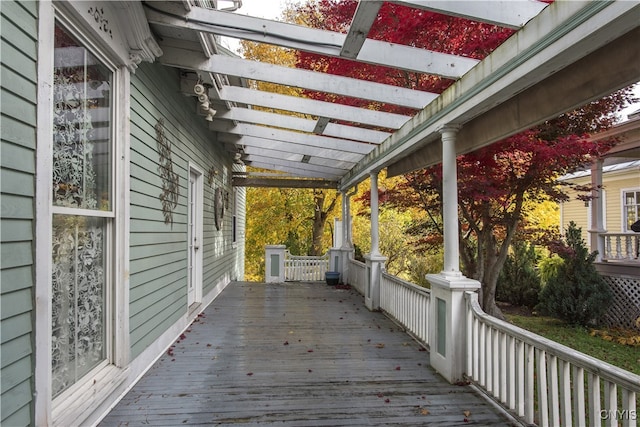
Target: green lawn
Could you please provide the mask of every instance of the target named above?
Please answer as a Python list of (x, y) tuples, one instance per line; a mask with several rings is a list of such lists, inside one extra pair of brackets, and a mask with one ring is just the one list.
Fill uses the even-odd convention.
[[(590, 331), (584, 328), (568, 326), (556, 319), (539, 316), (524, 316), (505, 313), (506, 318), (514, 324), (522, 328), (550, 339), (569, 347), (634, 373), (640, 375), (640, 346), (623, 345), (613, 341), (608, 341), (599, 336), (590, 336)], [(614, 335), (613, 330), (608, 335)]]

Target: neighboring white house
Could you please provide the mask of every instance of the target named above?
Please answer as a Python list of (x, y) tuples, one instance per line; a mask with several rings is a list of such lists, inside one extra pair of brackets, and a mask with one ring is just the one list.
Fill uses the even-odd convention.
[(593, 164), (591, 170), (577, 172), (562, 179), (573, 184), (597, 187), (590, 202), (585, 203), (572, 197), (570, 201), (561, 204), (561, 226), (564, 233), (571, 220), (582, 229), (583, 236), (592, 251), (598, 251), (596, 266), (612, 289), (615, 298), (613, 307), (609, 311), (607, 319), (610, 325), (639, 329), (640, 309), (640, 233), (636, 233), (631, 230), (631, 225), (640, 219), (640, 112), (629, 115), (629, 120), (621, 123), (602, 133), (595, 135), (595, 139), (616, 138), (619, 142), (604, 157)]

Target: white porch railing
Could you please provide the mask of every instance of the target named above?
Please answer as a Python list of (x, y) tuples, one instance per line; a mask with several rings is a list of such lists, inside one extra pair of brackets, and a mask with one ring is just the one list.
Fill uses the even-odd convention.
[(329, 271), (329, 253), (321, 256), (295, 256), (290, 254), (288, 250), (285, 253), (284, 259), (285, 281), (325, 281), (325, 272)]
[(359, 261), (352, 259), (349, 260), (348, 276), (347, 283), (351, 286), (361, 294), (364, 295), (365, 291), (366, 277), (366, 265)]
[(429, 345), (429, 332), (430, 304), (431, 294), (430, 290), (405, 281), (383, 272), (381, 278), (380, 301), (380, 308), (402, 325), (413, 335), (424, 344)]
[(601, 247), (605, 248), (602, 257), (602, 261), (630, 261), (640, 263), (640, 256), (639, 252), (640, 248), (640, 233), (603, 233), (598, 236), (603, 240)]
[[(469, 378), (491, 395), (501, 404), (528, 423), (534, 423), (540, 426), (572, 426), (601, 425), (604, 420), (607, 426), (617, 426), (619, 419), (624, 426), (637, 426), (637, 399), (640, 394), (640, 376), (636, 375), (490, 316), (483, 312), (478, 303), (477, 294), (468, 292), (466, 296), (466, 325), (467, 335), (466, 372)], [(535, 412), (534, 401), (538, 407)]]
[[(449, 307), (463, 317), (461, 350), (448, 353), (447, 358), (460, 360), (464, 376), (495, 399), (497, 403), (524, 422), (541, 426), (574, 426), (598, 425), (636, 427), (640, 394), (640, 376), (636, 375), (505, 322), (484, 313), (479, 306), (477, 293), (467, 291), (461, 308)], [(379, 283), (380, 309), (400, 323), (413, 335), (425, 344), (430, 345), (430, 336), (436, 329), (430, 330), (437, 322), (431, 309), (431, 291), (382, 272)], [(329, 267), (328, 257), (292, 257), (287, 251), (285, 258), (287, 280), (324, 280), (324, 274)], [(349, 259), (347, 283), (363, 295), (367, 295), (367, 287), (372, 279), (366, 276), (372, 273), (365, 263)]]

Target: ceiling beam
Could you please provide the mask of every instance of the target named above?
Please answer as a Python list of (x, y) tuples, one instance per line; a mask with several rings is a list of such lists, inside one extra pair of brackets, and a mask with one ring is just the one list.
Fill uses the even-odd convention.
[(215, 121), (209, 124), (210, 130), (244, 136), (250, 136), (278, 141), (286, 142), (324, 149), (336, 150), (345, 153), (352, 153), (362, 155), (369, 153), (376, 145), (367, 144), (348, 140), (342, 140), (335, 138), (312, 134), (307, 134), (262, 126), (243, 123), (239, 123), (235, 126), (231, 126), (227, 123), (219, 123)]
[(308, 169), (310, 171), (315, 171), (319, 173), (335, 175), (339, 174), (341, 176), (353, 166), (353, 163), (343, 162), (336, 163), (325, 159), (320, 159), (313, 157), (300, 158), (296, 159), (291, 156), (286, 157), (281, 155), (283, 152), (267, 149), (260, 149), (253, 147), (245, 147), (245, 154), (240, 158), (244, 161), (256, 160), (264, 162), (286, 162), (287, 165)]
[(341, 57), (356, 59), (362, 47), (382, 5), (382, 1), (368, 0), (370, 1), (360, 1), (351, 22), (350, 27), (340, 53)]
[(465, 18), (476, 21), (488, 23), (513, 29), (519, 29), (544, 9), (548, 4), (540, 1), (524, 0), (493, 0), (489, 3), (480, 1), (468, 0), (446, 1), (439, 0), (435, 1), (431, 0), (390, 0), (391, 2), (411, 7), (454, 16)]
[[(220, 135), (220, 142), (229, 142), (232, 137), (236, 146), (242, 146), (244, 152), (256, 155), (260, 153), (265, 154), (270, 154), (265, 151), (257, 151), (260, 150), (271, 150), (274, 154), (270, 157), (281, 157), (292, 153), (298, 156), (300, 162), (304, 155), (311, 156), (318, 159), (324, 159), (330, 165), (336, 165), (340, 168), (347, 166), (348, 169), (361, 159), (362, 155), (353, 153), (349, 153), (328, 149), (322, 149), (269, 139), (249, 136), (244, 136), (238, 141), (232, 136)], [(280, 153), (287, 153), (281, 155)]]
[(220, 89), (221, 99), (280, 110), (296, 112), (319, 117), (327, 117), (337, 120), (390, 129), (398, 129), (409, 120), (409, 116), (372, 110), (317, 100), (254, 90), (252, 89), (230, 86), (226, 86)]
[[(150, 24), (204, 32), (290, 48), (339, 58), (346, 38), (346, 34), (316, 29), (238, 14), (196, 7), (187, 12), (169, 2), (145, 2), (145, 11)], [(437, 75), (457, 80), (480, 61), (474, 59), (376, 40), (366, 39), (357, 59), (361, 62), (417, 72)]]
[(235, 76), (316, 91), (336, 94), (356, 98), (397, 105), (417, 109), (421, 109), (438, 96), (437, 94), (368, 81), (307, 70), (299, 69), (222, 55), (213, 55), (207, 58), (201, 54), (171, 47), (163, 46), (163, 55), (158, 59), (163, 64), (181, 68)]
[[(314, 120), (290, 115), (280, 114), (253, 109), (234, 107), (229, 112), (218, 113), (215, 117), (216, 120), (221, 119), (257, 124), (311, 133), (316, 133), (315, 129), (319, 120)], [(372, 144), (378, 144), (385, 140), (391, 133), (328, 122), (321, 135), (364, 142)]]
[(313, 130), (314, 135), (315, 134), (320, 134), (320, 135), (324, 134), (324, 132), (328, 124), (330, 119), (326, 117), (319, 117)]
[(337, 181), (302, 179), (271, 178), (233, 177), (232, 180), (232, 185), (235, 187), (247, 187), (270, 188), (302, 188), (325, 189), (337, 189)]
[(249, 156), (244, 162), (253, 167), (284, 172), (299, 177), (319, 178), (333, 180), (338, 180), (344, 175), (344, 171), (339, 169), (318, 166), (312, 165), (310, 166), (304, 163), (287, 162), (280, 159), (264, 159), (262, 158), (254, 159)]

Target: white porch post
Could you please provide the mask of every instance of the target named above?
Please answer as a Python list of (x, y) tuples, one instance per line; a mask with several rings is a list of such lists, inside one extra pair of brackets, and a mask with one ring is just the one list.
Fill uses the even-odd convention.
[(454, 383), (463, 379), (466, 353), (465, 291), (479, 289), (481, 285), (478, 281), (464, 277), (459, 268), (458, 202), (456, 155), (455, 145), (458, 127), (446, 127), (441, 130), (443, 153), (443, 217), (444, 239), (444, 268), (440, 274), (430, 274), (426, 277), (431, 285), (431, 309), (432, 317), (430, 323), (429, 340), (431, 344), (430, 363), (449, 382)]
[(462, 276), (459, 270), (459, 243), (458, 206), (457, 175), (456, 148), (455, 150), (456, 135), (459, 128), (452, 127), (441, 129), (442, 148), (443, 188), (443, 218), (444, 240), (444, 263), (443, 274), (449, 276), (458, 277)]
[(371, 224), (371, 252), (365, 256), (367, 275), (367, 282), (365, 288), (365, 304), (370, 311), (379, 310), (380, 304), (380, 280), (386, 258), (379, 253), (379, 214), (378, 191), (378, 172), (371, 172), (370, 177), (371, 185), (370, 196), (371, 216), (370, 220)]
[(265, 282), (270, 283), (281, 283), (285, 282), (285, 257), (286, 245), (267, 245), (265, 248)]
[(370, 220), (371, 234), (371, 248), (370, 255), (380, 255), (379, 248), (379, 211), (378, 188), (378, 172), (370, 172), (370, 202), (371, 216)]
[(604, 211), (603, 204), (604, 204), (602, 188), (603, 160), (599, 159), (591, 165), (591, 184), (593, 188), (592, 192), (591, 209), (591, 224), (588, 231), (590, 236), (590, 251), (598, 250), (596, 261), (601, 261), (604, 255), (605, 247), (604, 240), (601, 236), (601, 233), (606, 233), (604, 221)]
[(351, 220), (350, 213), (350, 200), (351, 194), (346, 191), (341, 191), (342, 202), (341, 206), (342, 210), (341, 212), (342, 218), (342, 225), (343, 223), (342, 232), (343, 233), (342, 240), (342, 246), (343, 248), (352, 246), (350, 239)]
[(342, 220), (341, 223), (341, 243), (340, 247), (331, 248), (330, 253), (330, 267), (333, 271), (337, 271), (341, 273), (340, 280), (345, 283), (348, 283), (349, 279), (349, 262), (353, 255), (354, 250), (350, 240), (350, 233), (351, 223), (349, 203), (351, 195), (345, 191), (341, 191), (342, 198), (341, 209)]

